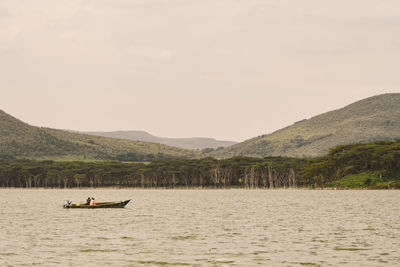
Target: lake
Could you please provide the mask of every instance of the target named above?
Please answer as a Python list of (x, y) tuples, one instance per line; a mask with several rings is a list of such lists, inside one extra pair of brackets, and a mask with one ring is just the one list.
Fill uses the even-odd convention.
[[(362, 191), (272, 190), (129, 190), (122, 189), (76, 190), (48, 190), (0, 189), (0, 266), (53, 266), (57, 265), (72, 266), (256, 266), (367, 266), (398, 265), (400, 261), (400, 191)], [(133, 199), (124, 209), (63, 209), (64, 200), (83, 201), (89, 196), (93, 196), (99, 202)]]

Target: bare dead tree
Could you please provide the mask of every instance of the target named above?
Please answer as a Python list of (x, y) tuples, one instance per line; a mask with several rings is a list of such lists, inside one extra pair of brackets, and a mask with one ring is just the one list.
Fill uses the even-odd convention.
[(62, 178), (64, 183), (64, 188), (67, 188), (68, 186), (68, 175), (64, 175)]
[(145, 178), (143, 173), (140, 174), (141, 180), (141, 187), (144, 188), (145, 186)]
[(268, 179), (267, 181), (267, 179), (268, 175), (264, 168), (260, 168), (259, 173), (260, 171), (260, 176), (263, 184), (263, 188), (267, 188)]
[(174, 189), (176, 185), (176, 179), (175, 172), (173, 172), (172, 175), (172, 185)]
[(49, 179), (48, 175), (44, 175), (43, 183), (43, 187), (46, 188), (48, 187), (48, 177)]
[(255, 169), (253, 165), (250, 170), (250, 188), (253, 189), (254, 189), (258, 187), (258, 181), (257, 183), (258, 177), (256, 175)]
[(249, 187), (249, 176), (247, 170), (247, 168), (245, 168), (244, 179), (244, 185), (245, 189), (248, 189)]
[(216, 166), (212, 171), (212, 179), (214, 183), (215, 187), (216, 189), (218, 185), (219, 185), (220, 179), (220, 171), (219, 166)]
[(58, 187), (61, 188), (61, 177), (58, 173), (57, 178)]
[(293, 169), (294, 168), (291, 168), (289, 174), (289, 179), (288, 177), (289, 183), (289, 188), (296, 188), (297, 186), (296, 179), (296, 175)]
[(269, 184), (270, 189), (273, 189), (274, 187), (273, 171), (271, 166), (268, 166), (267, 168), (268, 172)]
[(39, 174), (37, 176), (36, 174), (33, 178), (34, 186), (36, 188), (39, 186), (41, 178), (41, 175)]

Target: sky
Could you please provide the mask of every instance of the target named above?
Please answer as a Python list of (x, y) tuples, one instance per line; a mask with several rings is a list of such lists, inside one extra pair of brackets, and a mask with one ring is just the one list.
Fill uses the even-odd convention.
[(361, 99), (379, 94), (400, 91), (400, 1), (394, 0), (122, 0), (0, 0), (0, 109), (32, 125), (64, 129), (87, 131), (143, 130), (162, 137), (211, 137), (224, 140), (242, 141), (263, 134), (267, 134), (298, 121), (344, 106)]

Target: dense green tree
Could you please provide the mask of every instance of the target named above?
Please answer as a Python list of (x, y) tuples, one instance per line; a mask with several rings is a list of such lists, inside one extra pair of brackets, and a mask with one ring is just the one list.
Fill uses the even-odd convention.
[[(56, 188), (89, 187), (131, 187), (154, 188), (197, 187), (230, 188), (235, 187), (252, 189), (257, 188), (323, 187), (348, 175), (352, 175), (367, 171), (374, 171), (379, 173), (380, 178), (389, 176), (393, 177), (400, 172), (400, 140), (356, 144), (334, 147), (326, 156), (307, 159), (276, 157), (257, 158), (238, 156), (226, 159), (218, 160), (213, 158), (191, 159), (167, 159), (157, 160), (147, 163), (120, 162), (116, 161), (81, 162), (77, 161), (67, 162), (24, 160), (0, 160), (0, 187), (20, 187), (29, 188), (33, 187)], [(364, 182), (370, 186), (372, 180)]]

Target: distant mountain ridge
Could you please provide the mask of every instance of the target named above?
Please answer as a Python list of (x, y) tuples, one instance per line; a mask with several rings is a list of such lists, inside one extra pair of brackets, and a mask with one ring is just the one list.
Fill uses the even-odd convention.
[(241, 143), (216, 151), (212, 152), (208, 155), (220, 158), (229, 157), (237, 155), (254, 156), (258, 157), (273, 156), (312, 157), (326, 154), (330, 149), (338, 145), (381, 140), (388, 140), (400, 138), (400, 93), (392, 93), (375, 96), (358, 101), (343, 108), (318, 115), (309, 119), (300, 121), (292, 125), (269, 134), (250, 139)]
[(15, 158), (48, 159), (83, 160), (112, 160), (135, 161), (147, 161), (155, 159), (161, 159), (181, 157), (186, 158), (200, 157), (200, 152), (160, 144), (122, 139), (110, 138), (48, 128), (32, 126), (15, 118), (0, 109), (0, 159)]
[(211, 148), (215, 149), (221, 147), (225, 147), (233, 145), (238, 142), (217, 140), (212, 138), (199, 137), (187, 138), (169, 138), (153, 136), (147, 132), (143, 131), (113, 131), (111, 132), (84, 132), (82, 133), (93, 135), (100, 136), (133, 140), (148, 142), (165, 144), (165, 145), (183, 148), (190, 149), (200, 149)]
[[(259, 157), (274, 156), (307, 157), (321, 156), (327, 153), (329, 149), (339, 145), (380, 140), (391, 140), (400, 138), (400, 93), (393, 93), (380, 95), (361, 100), (340, 109), (327, 112), (311, 118), (297, 122), (292, 125), (269, 134), (257, 137), (228, 147), (211, 150), (211, 152), (191, 150), (160, 144), (166, 139), (174, 145), (179, 141), (181, 146), (186, 140), (193, 145), (193, 138), (181, 139), (155, 137), (143, 131), (125, 131), (106, 133), (109, 137), (98, 136), (68, 131), (32, 126), (21, 121), (0, 110), (0, 159), (21, 158), (47, 159), (84, 160), (94, 160), (149, 161), (156, 159), (183, 158), (197, 158), (205, 156), (224, 158), (238, 155)], [(212, 144), (219, 147), (224, 146), (219, 142), (230, 142), (214, 140), (209, 138), (194, 138), (201, 149), (200, 143), (206, 147), (213, 148)], [(132, 138), (146, 140), (150, 142), (126, 140)]]

